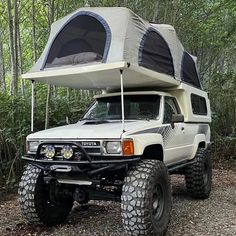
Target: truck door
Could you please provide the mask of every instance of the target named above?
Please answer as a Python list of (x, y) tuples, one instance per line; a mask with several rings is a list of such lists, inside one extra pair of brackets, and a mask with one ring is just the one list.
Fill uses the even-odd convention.
[(165, 154), (164, 160), (166, 164), (171, 164), (187, 159), (189, 151), (186, 143), (185, 132), (185, 126), (184, 122), (180, 123), (175, 123), (173, 128), (171, 125), (172, 119), (172, 114), (181, 114), (181, 111), (175, 98), (173, 97), (167, 97), (167, 95), (164, 99), (164, 107), (163, 126), (165, 131), (163, 133), (163, 140), (164, 144)]

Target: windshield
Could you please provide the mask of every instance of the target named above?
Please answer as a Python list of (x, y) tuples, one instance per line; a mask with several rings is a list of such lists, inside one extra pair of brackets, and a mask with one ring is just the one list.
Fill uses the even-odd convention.
[[(160, 96), (156, 95), (124, 95), (124, 105), (125, 119), (155, 119), (158, 117), (159, 113), (160, 100)], [(95, 103), (84, 116), (83, 119), (92, 120), (121, 120), (121, 96), (113, 96), (109, 97), (98, 98)]]

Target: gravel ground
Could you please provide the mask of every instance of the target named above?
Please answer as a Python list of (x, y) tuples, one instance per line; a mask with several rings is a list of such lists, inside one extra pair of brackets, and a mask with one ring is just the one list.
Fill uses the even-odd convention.
[[(194, 200), (189, 197), (185, 190), (183, 177), (177, 176), (172, 176), (173, 196), (173, 206), (170, 224), (168, 229), (167, 236), (197, 235), (199, 236), (208, 235), (213, 235), (236, 236), (236, 171), (230, 170), (215, 169), (213, 177), (213, 188), (209, 199), (205, 200)], [(17, 200), (17, 196), (13, 195), (10, 198), (0, 201), (0, 236), (4, 235), (8, 236), (12, 235), (16, 236), (21, 235), (36, 236), (40, 235), (44, 236), (52, 235), (65, 236), (69, 235), (90, 236), (125, 236), (121, 221), (120, 210), (120, 203), (91, 201), (86, 210), (79, 205), (75, 205), (67, 221), (63, 224), (56, 227), (48, 228), (44, 226), (33, 227), (27, 224), (20, 212)]]

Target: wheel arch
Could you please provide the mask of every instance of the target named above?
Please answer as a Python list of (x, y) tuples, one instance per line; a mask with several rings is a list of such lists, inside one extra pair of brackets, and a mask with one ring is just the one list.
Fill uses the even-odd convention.
[(147, 146), (146, 146), (143, 152), (142, 159), (146, 159), (159, 160), (163, 162), (164, 158), (164, 155), (163, 148), (161, 144), (152, 144)]
[(206, 136), (203, 134), (198, 134), (197, 136), (196, 134), (194, 141), (192, 150), (192, 154), (190, 159), (194, 158), (197, 152), (198, 148), (206, 148), (207, 146), (206, 140)]
[(200, 143), (199, 141), (198, 148), (206, 148), (207, 147), (206, 142), (207, 141), (201, 141)]

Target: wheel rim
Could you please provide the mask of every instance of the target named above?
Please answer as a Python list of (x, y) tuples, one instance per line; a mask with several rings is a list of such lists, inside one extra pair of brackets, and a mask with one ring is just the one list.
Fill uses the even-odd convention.
[(163, 213), (164, 207), (164, 199), (162, 187), (159, 183), (158, 185), (155, 186), (153, 196), (153, 201), (152, 208), (153, 214), (153, 218), (158, 221), (161, 217)]

